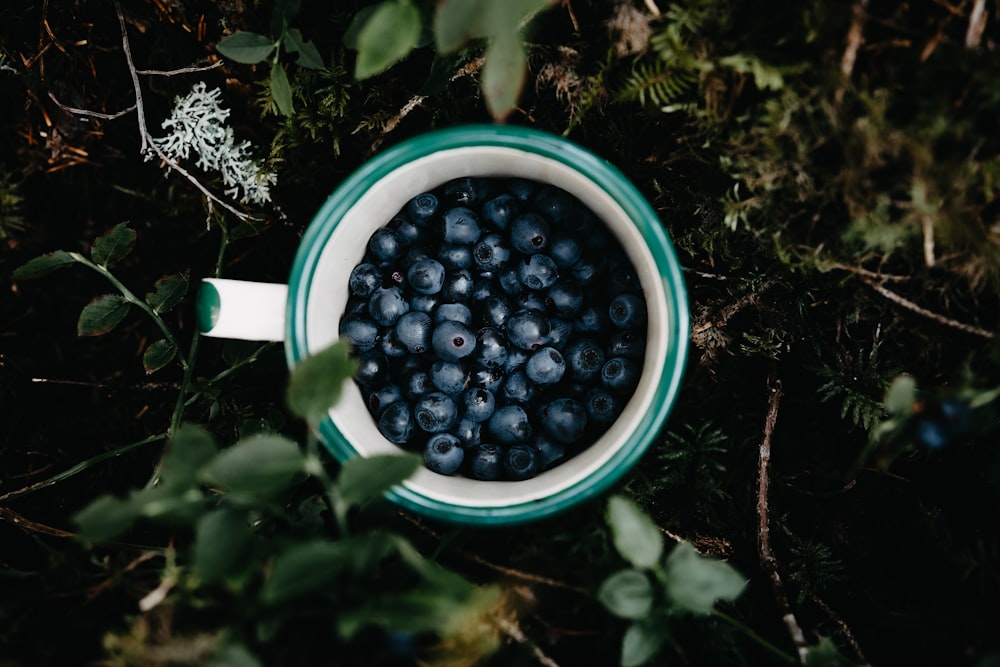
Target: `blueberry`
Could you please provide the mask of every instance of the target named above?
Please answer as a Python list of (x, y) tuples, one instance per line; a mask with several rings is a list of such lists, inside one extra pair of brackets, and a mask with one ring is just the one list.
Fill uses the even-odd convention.
[(570, 267), (569, 271), (571, 276), (578, 281), (581, 285), (586, 287), (598, 283), (601, 278), (605, 275), (605, 265), (600, 255), (594, 254), (585, 254), (582, 258)]
[(514, 371), (523, 368), (526, 363), (531, 352), (510, 346), (508, 355), (503, 367), (505, 373), (509, 374)]
[(510, 295), (517, 295), (523, 293), (526, 289), (519, 279), (517, 268), (513, 266), (509, 266), (498, 272), (498, 283), (505, 294)]
[(465, 452), (458, 437), (448, 433), (437, 433), (428, 440), (424, 448), (423, 457), (426, 466), (432, 471), (445, 475), (452, 475), (458, 472), (464, 460)]
[(547, 470), (562, 462), (566, 457), (565, 447), (561, 444), (555, 442), (548, 436), (543, 431), (534, 435), (533, 443), (538, 455), (540, 469)]
[(546, 294), (546, 302), (551, 304), (552, 309), (561, 317), (568, 318), (576, 317), (583, 308), (585, 298), (582, 286), (574, 279), (568, 278), (559, 280), (549, 288)]
[(562, 351), (568, 343), (574, 332), (574, 326), (572, 322), (559, 318), (549, 318), (550, 330), (548, 341), (548, 346), (552, 347), (558, 350)]
[(465, 269), (459, 269), (446, 274), (445, 282), (441, 292), (442, 298), (447, 302), (463, 302), (468, 300), (472, 295), (475, 285), (473, 277), (469, 270)]
[(542, 294), (538, 292), (527, 290), (514, 296), (511, 300), (512, 308), (516, 310), (536, 310), (543, 313), (547, 311), (548, 307)]
[(466, 470), (471, 477), (479, 480), (490, 481), (500, 479), (502, 470), (501, 459), (501, 448), (494, 444), (484, 443), (471, 448), (466, 455)]
[(548, 320), (541, 311), (531, 309), (517, 312), (508, 319), (506, 330), (508, 341), (514, 346), (526, 350), (534, 350), (540, 348), (547, 342), (550, 331), (550, 325)]
[(537, 392), (537, 387), (528, 378), (524, 369), (517, 369), (507, 375), (506, 381), (502, 384), (501, 395), (505, 403), (512, 404), (529, 404), (534, 398)]
[(509, 354), (509, 349), (505, 337), (496, 329), (489, 327), (485, 327), (477, 332), (477, 346), (473, 360), (477, 365), (486, 367), (503, 366)]
[(445, 280), (445, 268), (441, 263), (434, 259), (427, 258), (416, 261), (407, 269), (407, 281), (413, 290), (421, 294), (435, 294), (441, 291)]
[(473, 260), (478, 268), (483, 271), (496, 271), (504, 267), (511, 258), (511, 249), (504, 237), (499, 234), (493, 233), (482, 237), (475, 245), (472, 252)]
[(606, 330), (610, 327), (610, 321), (607, 308), (595, 303), (586, 305), (584, 307), (574, 321), (574, 325), (575, 331), (579, 334), (596, 334), (603, 335)]
[(354, 315), (360, 315), (365, 317), (369, 317), (368, 312), (368, 297), (363, 298), (353, 295), (351, 295), (345, 305), (344, 318)]
[(409, 304), (402, 291), (399, 287), (377, 288), (369, 298), (368, 307), (372, 319), (381, 326), (393, 326), (403, 314), (409, 311)]
[(382, 286), (383, 280), (382, 272), (375, 264), (369, 263), (360, 263), (352, 271), (349, 278), (349, 289), (352, 294), (359, 297), (365, 298), (369, 297), (376, 288)]
[(366, 399), (368, 408), (371, 414), (378, 416), (390, 406), (395, 403), (403, 400), (403, 396), (402, 392), (398, 386), (394, 384), (388, 384), (379, 387), (369, 392)]
[(937, 449), (945, 446), (951, 441), (952, 437), (946, 424), (930, 418), (924, 417), (917, 420), (916, 427), (916, 431), (917, 439), (926, 447), (930, 449)]
[(623, 293), (613, 298), (609, 306), (609, 318), (614, 325), (621, 329), (636, 329), (645, 326), (647, 317), (645, 300), (641, 296), (631, 293)]
[(501, 230), (505, 230), (509, 226), (510, 222), (518, 213), (520, 209), (520, 202), (514, 195), (507, 193), (503, 193), (484, 202), (481, 211), (483, 220), (493, 226)]
[(509, 447), (503, 452), (502, 459), (503, 468), (508, 479), (515, 481), (530, 479), (538, 473), (540, 465), (538, 453), (535, 448), (525, 444), (516, 444)]
[(582, 257), (582, 247), (575, 239), (563, 233), (557, 234), (553, 233), (549, 246), (548, 253), (559, 269), (568, 269), (577, 263)]
[(465, 388), (468, 382), (469, 378), (468, 374), (461, 364), (454, 362), (439, 360), (432, 363), (429, 374), (432, 384), (441, 392), (451, 395), (457, 395)]
[(566, 370), (566, 363), (559, 351), (551, 347), (542, 347), (529, 357), (525, 366), (525, 373), (529, 380), (539, 385), (555, 384), (561, 380)]
[(368, 248), (373, 257), (381, 263), (390, 263), (402, 257), (405, 251), (405, 245), (397, 232), (387, 227), (383, 227), (378, 229), (369, 237)]
[(483, 388), (488, 390), (495, 394), (500, 390), (505, 378), (505, 374), (501, 366), (494, 366), (492, 367), (483, 367), (475, 369), (470, 375), (469, 386)]
[(445, 321), (453, 321), (458, 322), (470, 328), (473, 321), (473, 315), (471, 310), (465, 304), (457, 303), (443, 303), (435, 310), (433, 320), (435, 324), (439, 324)]
[(431, 380), (430, 373), (422, 368), (417, 368), (412, 370), (403, 377), (402, 388), (406, 397), (412, 401), (436, 389)]
[(529, 202), (538, 190), (540, 186), (538, 182), (522, 178), (512, 178), (508, 184), (507, 191), (520, 202)]
[(548, 221), (540, 215), (529, 212), (515, 218), (511, 224), (510, 233), (510, 243), (512, 248), (523, 254), (529, 255), (543, 251), (549, 246), (550, 227)]
[(482, 323), (487, 326), (498, 328), (502, 328), (506, 325), (511, 313), (511, 308), (508, 299), (497, 295), (491, 295), (484, 300), (479, 309), (480, 310)]
[(437, 254), (437, 259), (448, 269), (469, 269), (473, 264), (473, 258), (472, 249), (469, 245), (451, 244), (444, 244), (440, 248)]
[(368, 317), (360, 315), (349, 315), (341, 320), (339, 327), (339, 335), (349, 341), (355, 349), (361, 352), (371, 350), (379, 340), (379, 331), (377, 323)]
[(580, 439), (587, 426), (587, 415), (585, 407), (577, 400), (564, 396), (543, 405), (540, 412), (540, 421), (545, 433), (557, 442), (566, 445), (574, 443)]
[(445, 183), (443, 190), (445, 200), (450, 204), (454, 205), (469, 206), (482, 198), (484, 188), (484, 184), (481, 179), (475, 179), (468, 177), (460, 177)]
[(431, 336), (431, 342), (435, 353), (442, 359), (446, 361), (457, 361), (474, 353), (476, 348), (476, 337), (468, 328), (461, 323), (449, 320), (441, 323), (435, 327)]
[(564, 224), (576, 211), (575, 200), (570, 194), (563, 190), (554, 186), (546, 185), (539, 190), (535, 195), (532, 202), (535, 209), (557, 224)]
[(488, 390), (481, 388), (470, 388), (463, 392), (460, 399), (460, 403), (463, 410), (464, 418), (477, 422), (482, 422), (488, 420), (495, 410), (496, 404), (494, 394)]
[(378, 429), (388, 441), (398, 444), (405, 444), (410, 438), (413, 428), (413, 420), (409, 405), (404, 401), (398, 401), (388, 406), (378, 418)]
[(390, 220), (387, 226), (396, 233), (401, 243), (407, 246), (413, 246), (421, 242), (424, 238), (425, 230), (412, 222), (402, 214), (398, 214)]
[(389, 363), (387, 358), (380, 351), (374, 350), (370, 350), (360, 353), (357, 357), (358, 366), (355, 375), (355, 380), (360, 384), (364, 386), (370, 386), (382, 383), (387, 379), (389, 372)]
[(612, 294), (623, 294), (627, 293), (634, 294), (641, 292), (641, 286), (638, 277), (633, 268), (626, 258), (622, 257), (609, 262), (608, 281), (608, 291)]
[(629, 358), (640, 362), (644, 357), (646, 342), (645, 337), (637, 331), (621, 330), (616, 330), (611, 335), (609, 340), (608, 351), (609, 356), (620, 356)]
[(419, 427), (428, 433), (437, 433), (444, 432), (451, 428), (458, 419), (458, 408), (453, 398), (442, 392), (431, 392), (419, 398), (413, 406), (413, 415)]
[(394, 327), (386, 330), (379, 342), (379, 348), (384, 355), (391, 359), (402, 359), (408, 355), (409, 351), (404, 343), (400, 340)]
[(423, 312), (415, 312), (411, 311), (403, 315), (397, 322), (395, 328), (395, 335), (411, 354), (420, 354), (426, 352), (430, 347), (430, 340), (432, 328), (432, 321), (430, 316)]
[(411, 312), (415, 311), (421, 313), (432, 314), (436, 309), (440, 301), (438, 295), (432, 294), (415, 294), (410, 299), (409, 303)]
[(425, 224), (438, 213), (440, 203), (438, 199), (433, 193), (420, 193), (409, 200), (405, 207), (405, 211), (411, 221), (417, 224)]
[(532, 290), (542, 290), (547, 289), (555, 283), (559, 276), (558, 269), (551, 258), (543, 254), (533, 254), (523, 258), (517, 265), (518, 278), (525, 287)]
[(640, 368), (634, 360), (624, 357), (613, 357), (606, 362), (601, 370), (601, 380), (603, 385), (613, 393), (622, 394), (628, 393), (634, 390), (638, 383), (640, 372)]
[(528, 415), (520, 405), (508, 405), (497, 409), (489, 419), (488, 424), (488, 429), (490, 433), (497, 442), (504, 445), (525, 442), (531, 437), (532, 430)]
[(569, 375), (573, 380), (581, 382), (589, 382), (598, 377), (605, 362), (605, 355), (601, 345), (591, 338), (578, 338), (567, 347), (565, 354), (568, 366)]
[(479, 239), (481, 232), (475, 212), (465, 207), (459, 206), (447, 210), (442, 218), (442, 237), (446, 243), (450, 243), (470, 245), (475, 243)]
[(482, 423), (463, 417), (456, 424), (451, 431), (460, 441), (463, 447), (467, 449), (477, 446), (482, 443)]
[(618, 400), (610, 393), (602, 389), (594, 387), (587, 392), (585, 399), (585, 406), (589, 423), (595, 426), (606, 428), (617, 418), (620, 410)]

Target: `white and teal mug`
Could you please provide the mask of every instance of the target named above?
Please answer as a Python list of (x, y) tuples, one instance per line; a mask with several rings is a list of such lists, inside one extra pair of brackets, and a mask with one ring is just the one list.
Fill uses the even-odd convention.
[[(206, 279), (199, 292), (199, 327), (205, 335), (235, 339), (283, 341), (289, 367), (334, 343), (349, 294), (348, 277), (364, 254), (369, 235), (390, 220), (410, 198), (459, 177), (518, 177), (552, 184), (572, 194), (600, 218), (620, 242), (636, 270), (647, 304), (646, 352), (637, 389), (609, 430), (589, 447), (551, 469), (523, 481), (483, 481), (457, 476), (444, 476), (423, 468), (388, 493), (389, 499), (405, 509), (439, 520), (476, 525), (505, 525), (541, 519), (597, 496), (618, 482), (652, 444), (660, 432), (679, 392), (687, 355), (689, 312), (681, 270), (671, 243), (657, 214), (629, 180), (609, 163), (568, 140), (536, 130), (499, 125), (458, 127), (424, 134), (382, 152), (343, 182), (321, 208), (304, 235), (293, 262), (287, 285)], [(313, 428), (336, 459), (399, 452), (398, 447), (381, 435), (356, 385), (348, 383), (340, 401)]]

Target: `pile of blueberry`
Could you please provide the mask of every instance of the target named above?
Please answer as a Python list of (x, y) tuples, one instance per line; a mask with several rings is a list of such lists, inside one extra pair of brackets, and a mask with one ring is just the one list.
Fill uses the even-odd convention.
[(616, 419), (638, 383), (646, 342), (646, 305), (634, 268), (613, 236), (591, 211), (563, 189), (524, 179), (460, 178), (412, 198), (390, 221), (370, 236), (364, 257), (349, 276), (349, 301), (339, 324), (340, 335), (351, 342), (360, 367), (355, 377), (380, 432), (390, 441), (423, 453), (427, 468), (444, 475), (459, 474), (482, 480), (523, 480), (556, 465), (595, 441)]

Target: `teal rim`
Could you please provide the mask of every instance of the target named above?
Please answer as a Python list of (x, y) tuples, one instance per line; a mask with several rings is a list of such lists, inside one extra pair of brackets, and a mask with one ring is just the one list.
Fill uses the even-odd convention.
[[(373, 158), (344, 181), (324, 204), (305, 233), (293, 263), (289, 281), (285, 341), (286, 357), (290, 368), (309, 353), (305, 322), (309, 291), (323, 247), (344, 216), (375, 181), (417, 159), (441, 151), (479, 146), (512, 148), (544, 157), (565, 165), (596, 183), (625, 211), (645, 241), (663, 280), (670, 315), (670, 344), (663, 362), (663, 375), (655, 391), (651, 406), (629, 438), (596, 473), (544, 498), (501, 507), (460, 506), (428, 497), (402, 485), (390, 490), (386, 496), (401, 507), (425, 516), (453, 523), (499, 526), (538, 520), (577, 505), (608, 490), (637, 462), (654, 440), (671, 411), (679, 391), (686, 362), (689, 321), (688, 304), (682, 273), (674, 249), (656, 213), (635, 187), (617, 168), (585, 149), (561, 137), (525, 127), (499, 126), (466, 126), (431, 132), (404, 142)], [(317, 425), (321, 438), (328, 450), (340, 461), (359, 455), (328, 416)]]

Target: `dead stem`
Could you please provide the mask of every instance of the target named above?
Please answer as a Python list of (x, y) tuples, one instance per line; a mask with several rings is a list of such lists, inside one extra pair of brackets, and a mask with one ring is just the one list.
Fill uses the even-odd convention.
[(757, 507), (758, 523), (759, 556), (762, 565), (770, 577), (774, 596), (784, 623), (796, 648), (800, 661), (805, 664), (809, 646), (789, 603), (778, 569), (778, 564), (770, 543), (768, 496), (768, 486), (772, 439), (778, 415), (778, 411), (782, 395), (781, 382), (776, 373), (776, 369), (772, 367), (768, 380), (768, 406), (759, 453)]
[(852, 20), (847, 37), (845, 49), (842, 55), (840, 66), (842, 81), (835, 93), (835, 104), (839, 107), (853, 72), (858, 53), (864, 41), (863, 29), (866, 18), (865, 10), (868, 0), (860, 0), (853, 6)]
[(36, 522), (26, 518), (15, 512), (5, 507), (0, 507), (0, 521), (5, 521), (11, 523), (25, 531), (57, 537), (73, 537), (73, 533), (69, 532)]
[(510, 638), (518, 643), (529, 647), (533, 655), (539, 663), (545, 667), (558, 667), (558, 664), (550, 657), (544, 653), (536, 643), (526, 636), (519, 626), (514, 622), (504, 618), (495, 618), (495, 622), (501, 631)]
[(969, 18), (969, 23), (965, 39), (965, 46), (970, 49), (977, 48), (980, 44), (987, 20), (986, 8), (986, 4), (985, 0), (975, 0), (973, 8)]
[(870, 279), (863, 278), (864, 282), (879, 294), (889, 300), (911, 311), (936, 322), (963, 332), (990, 340), (996, 337), (994, 333), (984, 329), (957, 321), (926, 309)]
[(824, 601), (816, 596), (812, 596), (812, 601), (837, 625), (846, 641), (853, 651), (857, 660), (862, 667), (870, 667), (870, 664), (862, 651), (856, 638), (844, 620)]

